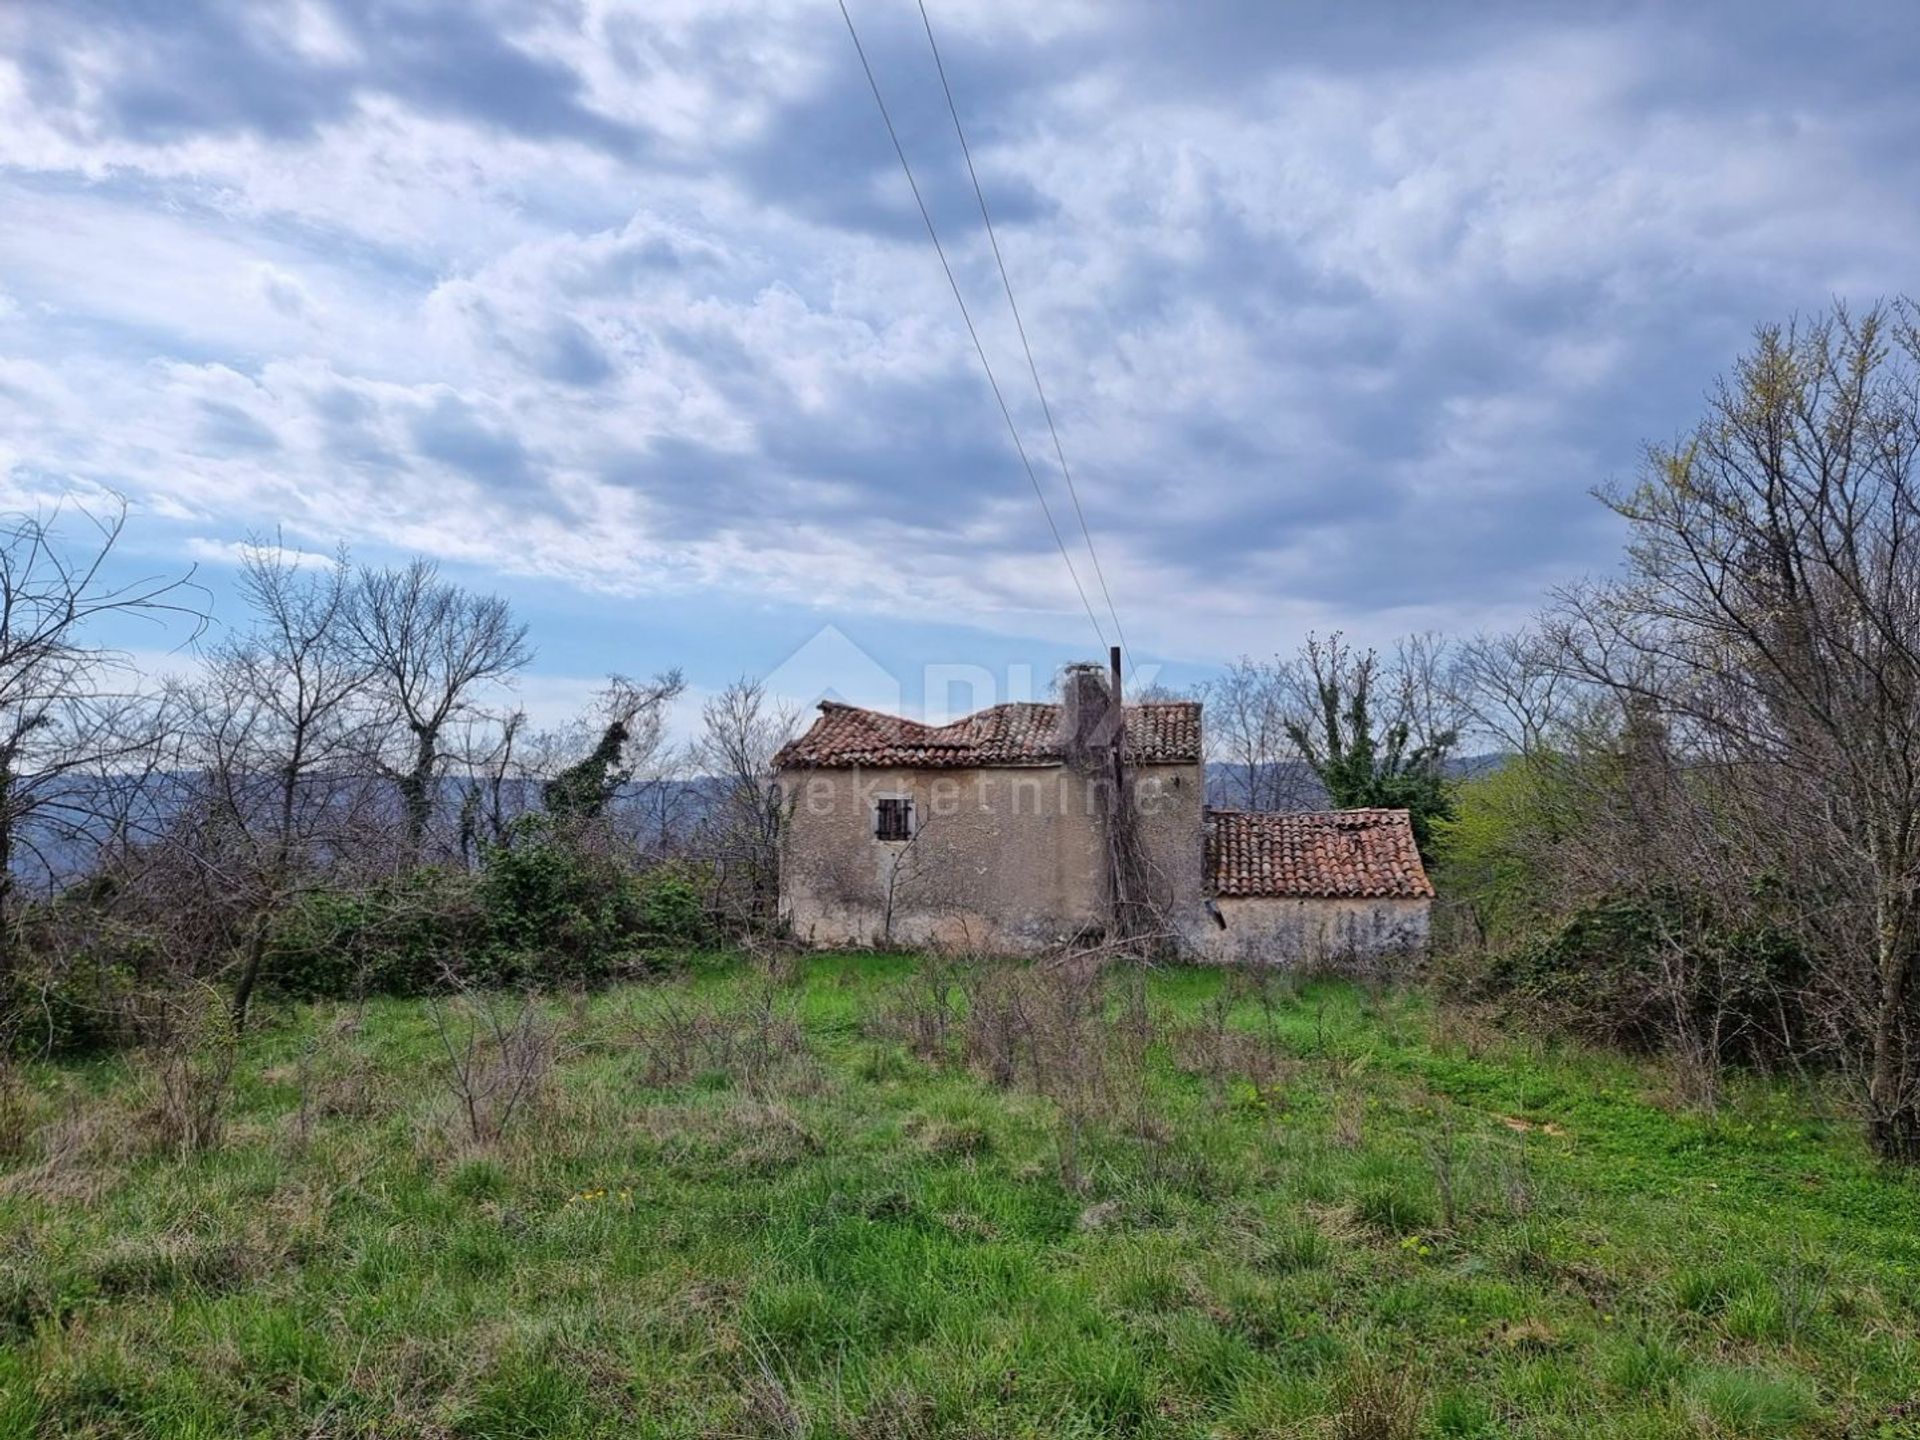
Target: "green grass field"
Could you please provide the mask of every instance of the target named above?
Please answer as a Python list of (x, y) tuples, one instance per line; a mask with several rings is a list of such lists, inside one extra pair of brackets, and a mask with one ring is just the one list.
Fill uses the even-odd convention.
[[(1746, 1082), (1712, 1120), (1669, 1106), (1657, 1069), (1538, 1044), (1404, 995), (1331, 984), (1257, 986), (1207, 971), (1110, 976), (1103, 989), (1001, 969), (963, 989), (930, 961), (824, 957), (781, 977), (714, 956), (659, 982), (547, 1006), (520, 1066), (496, 1073), (475, 1044), (476, 1087), (508, 1075), (535, 1087), (495, 1139), (477, 1143), (449, 1075), (441, 1025), (423, 1002), (304, 1007), (265, 1014), (240, 1054), (220, 1136), (197, 1152), (180, 1144), (181, 1078), (204, 1085), (215, 1058), (27, 1067), (0, 1103), (0, 1435), (1348, 1436), (1920, 1436), (1920, 1186), (1873, 1166), (1846, 1121), (1785, 1087)], [(444, 1031), (464, 1057), (471, 1014), (455, 1006)]]

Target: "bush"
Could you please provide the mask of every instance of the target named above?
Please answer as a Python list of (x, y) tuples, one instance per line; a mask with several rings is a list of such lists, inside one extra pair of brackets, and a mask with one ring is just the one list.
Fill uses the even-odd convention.
[(1653, 896), (1614, 897), (1585, 905), (1554, 926), (1529, 937), (1496, 957), (1486, 973), (1490, 988), (1530, 1014), (1541, 1015), (1580, 1037), (1650, 1054), (1666, 1047), (1682, 1022), (1697, 1036), (1718, 1035), (1722, 1062), (1767, 1062), (1805, 1051), (1807, 1038), (1798, 1029), (1804, 1023), (1791, 999), (1807, 982), (1807, 957), (1785, 931), (1759, 922), (1735, 924), (1717, 919), (1706, 897), (1675, 889)]
[(663, 948), (685, 948), (708, 940), (710, 931), (695, 873), (680, 865), (663, 865), (637, 877), (613, 860), (575, 844), (542, 816), (523, 820), (511, 843), (488, 851), (479, 884), (479, 901), (486, 944), (466, 973), (475, 982), (510, 985), (578, 986), (596, 984), (653, 967), (651, 953)]
[(541, 817), (527, 817), (509, 844), (488, 849), (478, 885), (484, 947), (467, 968), (468, 978), (481, 984), (570, 986), (603, 980), (642, 931), (639, 892), (629, 875), (610, 860), (568, 843)]
[(29, 959), (0, 989), (0, 1052), (70, 1057), (107, 1052), (127, 1042), (134, 1027), (133, 1004), (138, 985), (138, 969), (132, 957), (116, 948), (102, 947), (55, 959)]
[(650, 944), (690, 949), (713, 940), (712, 928), (702, 898), (702, 887), (697, 876), (689, 867), (670, 863), (659, 866), (639, 877), (640, 916), (646, 939)]
[(58, 895), (21, 906), (12, 937), (13, 969), (0, 975), (0, 1053), (76, 1056), (108, 1052), (139, 1038), (151, 997), (166, 990), (177, 975), (166, 934), (139, 917), (129, 918), (117, 903), (120, 897), (112, 877), (96, 876)]
[[(302, 895), (273, 918), (260, 983), (271, 993), (294, 999), (347, 998), (373, 994), (416, 996), (444, 991), (450, 976), (470, 985), (552, 989), (596, 985), (652, 969), (657, 951), (696, 947), (711, 939), (701, 872), (681, 864), (665, 864), (638, 876), (536, 817), (523, 822), (510, 844), (488, 850), (479, 874), (428, 866), (353, 889), (318, 889)], [(116, 1049), (138, 1038), (149, 1005), (191, 975), (216, 975), (246, 938), (234, 927), (193, 932), (184, 940), (151, 917), (119, 918), (109, 908), (115, 895), (103, 882), (78, 886), (23, 917), (14, 976), (0, 980), (0, 1052), (74, 1055)]]
[(270, 938), (264, 981), (274, 992), (299, 998), (346, 997), (364, 994), (418, 995), (439, 989), (447, 970), (460, 971), (482, 937), (480, 908), (474, 880), (465, 874), (429, 867), (381, 881), (365, 891), (325, 890), (304, 895), (278, 919)]
[(305, 896), (276, 923), (266, 968), (267, 982), (279, 994), (307, 998), (368, 994), (419, 995), (443, 990), (450, 974), (469, 984), (513, 987), (564, 988), (597, 984), (650, 967), (649, 950), (698, 946), (709, 934), (696, 875), (682, 866), (666, 865), (636, 877), (612, 860), (574, 845), (542, 820), (524, 821), (512, 843), (490, 849), (477, 876), (427, 867), (358, 891), (324, 890)]

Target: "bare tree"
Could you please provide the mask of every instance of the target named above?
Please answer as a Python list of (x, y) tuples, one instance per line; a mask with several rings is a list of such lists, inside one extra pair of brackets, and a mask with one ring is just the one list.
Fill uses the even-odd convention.
[(1207, 738), (1214, 757), (1230, 768), (1220, 798), (1246, 810), (1305, 809), (1318, 802), (1318, 788), (1287, 732), (1287, 720), (1292, 712), (1297, 685), (1291, 666), (1282, 660), (1258, 661), (1243, 655), (1200, 689), (1207, 708)]
[(1440, 756), (1442, 764), (1456, 751), (1467, 716), (1451, 682), (1458, 658), (1455, 642), (1438, 632), (1428, 631), (1406, 635), (1395, 643), (1392, 659), (1384, 671), (1391, 704), (1389, 724), (1405, 725), (1411, 744)]
[(527, 727), (525, 710), (515, 709), (504, 713), (471, 715), (462, 719), (455, 748), (456, 762), (464, 774), (458, 826), (458, 846), (463, 863), (472, 869), (481, 859), (483, 844), (500, 845), (507, 843), (512, 820), (526, 808), (526, 784), (516, 782), (523, 758), (518, 749)]
[(82, 538), (71, 547), (61, 530), (62, 512), (0, 519), (0, 983), (18, 966), (18, 891), (22, 876), (36, 871), (48, 885), (84, 870), (101, 848), (126, 840), (154, 799), (151, 780), (165, 727), (160, 699), (141, 690), (128, 658), (100, 641), (96, 630), (108, 621), (188, 619), (197, 631), (203, 620), (188, 576), (121, 580), (111, 576), (111, 561), (125, 521), (124, 504), (97, 515), (77, 507), (69, 511)]
[(628, 782), (619, 803), (620, 831), (632, 846), (636, 860), (643, 865), (686, 855), (704, 817), (699, 783), (688, 776), (686, 747), (669, 745), (662, 734), (647, 751), (632, 758)]
[(362, 702), (371, 678), (366, 660), (355, 644), (350, 625), (351, 579), (344, 554), (322, 570), (303, 569), (278, 543), (252, 546), (243, 563), (240, 589), (253, 613), (251, 628), (215, 649), (204, 681), (185, 690), (191, 753), (199, 765), (201, 792), (193, 809), (192, 849), (212, 883), (239, 897), (248, 918), (231, 1006), (236, 1026), (244, 1023), (260, 974), (273, 922), (289, 901), (350, 854), (349, 838), (364, 830), (372, 807), (363, 766), (378, 744)]
[(1678, 446), (1651, 449), (1640, 484), (1603, 497), (1633, 528), (1625, 579), (1566, 593), (1556, 627), (1570, 671), (1632, 697), (1659, 716), (1689, 772), (1713, 783), (1722, 839), (1743, 861), (1748, 880), (1769, 875), (1797, 898), (1788, 920), (1818, 966), (1812, 1000), (1828, 1023), (1836, 1056), (1859, 1080), (1871, 1142), (1885, 1157), (1920, 1163), (1920, 681), (1920, 335), (1911, 303), (1760, 329), (1754, 347), (1710, 396), (1707, 419)]
[(346, 615), (382, 702), (392, 707), (405, 734), (405, 761), (387, 768), (404, 801), (409, 858), (417, 858), (434, 812), (449, 727), (475, 710), (480, 690), (515, 673), (532, 659), (525, 626), (516, 622), (505, 599), (475, 593), (440, 579), (436, 565), (418, 557), (405, 567), (360, 571)]
[(1463, 731), (1475, 740), (1512, 755), (1533, 756), (1565, 746), (1568, 717), (1579, 704), (1578, 685), (1559, 660), (1558, 650), (1537, 631), (1525, 629), (1505, 634), (1482, 635), (1458, 644), (1446, 683)]
[(880, 944), (890, 946), (894, 943), (896, 914), (908, 903), (920, 908), (922, 901), (934, 898), (920, 895), (930, 881), (938, 882), (941, 872), (938, 863), (924, 854), (923, 841), (929, 827), (937, 827), (940, 822), (936, 815), (928, 812), (914, 823), (904, 844), (889, 847), (882, 861)]
[(693, 745), (692, 763), (698, 774), (716, 789), (697, 844), (714, 866), (715, 905), (739, 924), (764, 924), (774, 917), (778, 902), (778, 869), (780, 842), (788, 811), (775, 780), (773, 755), (794, 735), (797, 717), (790, 707), (772, 701), (759, 681), (742, 677), (704, 704), (701, 733)]

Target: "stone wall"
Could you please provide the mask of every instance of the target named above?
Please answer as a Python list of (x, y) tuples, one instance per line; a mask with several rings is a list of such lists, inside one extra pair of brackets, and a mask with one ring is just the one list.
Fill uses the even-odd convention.
[[(790, 812), (781, 873), (782, 912), (798, 938), (817, 945), (935, 945), (1003, 953), (1033, 953), (1104, 925), (1108, 912), (1104, 777), (1088, 778), (1059, 765), (941, 770), (822, 770), (785, 772), (780, 783)], [(1200, 765), (1142, 766), (1131, 771), (1142, 842), (1160, 899), (1191, 927), (1200, 897), (1203, 787)], [(911, 798), (916, 832), (907, 842), (874, 838), (874, 808), (881, 797)]]
[(1199, 958), (1218, 963), (1262, 963), (1304, 968), (1370, 962), (1424, 952), (1429, 938), (1429, 899), (1356, 899), (1227, 897), (1216, 900), (1217, 920), (1211, 915), (1190, 930), (1191, 947)]

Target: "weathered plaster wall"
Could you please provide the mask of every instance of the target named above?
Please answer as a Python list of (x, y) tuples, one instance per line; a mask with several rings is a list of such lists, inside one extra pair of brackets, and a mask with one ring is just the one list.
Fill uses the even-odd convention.
[[(1041, 950), (1106, 921), (1107, 865), (1099, 784), (1060, 766), (949, 770), (826, 770), (786, 773), (781, 781), (790, 813), (782, 865), (782, 910), (798, 937), (816, 944), (929, 944), (1015, 953)], [(1133, 773), (1140, 832), (1158, 888), (1189, 915), (1200, 894), (1202, 786), (1199, 765), (1138, 767)], [(911, 796), (917, 831), (909, 842), (881, 842), (873, 837), (873, 809), (878, 797)]]
[(1430, 901), (1425, 899), (1223, 898), (1215, 901), (1224, 928), (1210, 916), (1189, 932), (1198, 957), (1220, 963), (1266, 963), (1293, 967), (1367, 960), (1423, 951), (1428, 941)]
[(1194, 765), (1139, 767), (1131, 773), (1133, 811), (1155, 902), (1177, 935), (1188, 933), (1199, 920), (1207, 918), (1201, 909), (1205, 893), (1205, 855), (1204, 832), (1205, 786), (1202, 766)]

